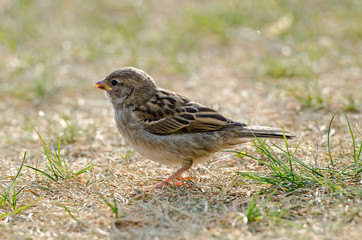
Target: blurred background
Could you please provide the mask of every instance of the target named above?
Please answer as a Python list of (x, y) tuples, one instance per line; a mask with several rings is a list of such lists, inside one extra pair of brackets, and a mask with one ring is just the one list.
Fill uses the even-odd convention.
[(1, 73), (0, 90), (0, 139), (2, 144), (18, 143), (19, 139), (24, 140), (24, 147), (35, 137), (33, 127), (44, 128), (44, 134), (65, 136), (65, 140), (69, 143), (95, 135), (98, 126), (103, 123), (112, 130), (112, 111), (100, 91), (93, 87), (93, 83), (119, 67), (132, 66), (142, 69), (154, 77), (159, 86), (177, 91), (197, 101), (213, 107), (238, 120), (259, 124), (292, 126), (297, 121), (301, 124), (294, 127), (294, 131), (306, 124), (306, 120), (320, 119), (339, 109), (338, 104), (347, 111), (357, 115), (361, 111), (362, 73), (361, 67), (362, 39), (362, 2), (358, 0), (328, 1), (235, 1), (132, 1), (51, 1), (1, 0), (0, 5), (0, 69)]

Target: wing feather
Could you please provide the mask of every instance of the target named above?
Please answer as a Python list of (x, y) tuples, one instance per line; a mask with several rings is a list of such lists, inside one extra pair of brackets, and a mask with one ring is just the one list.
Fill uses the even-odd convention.
[(168, 92), (160, 89), (148, 102), (143, 105), (138, 107), (136, 111), (141, 119), (143, 125), (146, 130), (154, 134), (165, 135), (172, 134), (205, 132), (214, 131), (224, 127), (233, 122), (214, 110), (197, 103), (189, 101), (187, 98), (172, 92)]

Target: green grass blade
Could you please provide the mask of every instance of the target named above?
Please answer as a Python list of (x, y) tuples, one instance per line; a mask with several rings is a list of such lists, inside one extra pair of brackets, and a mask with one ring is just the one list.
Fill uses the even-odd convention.
[[(268, 148), (265, 147), (265, 144), (263, 144), (263, 147), (265, 151), (268, 151), (270, 157), (269, 158), (273, 166), (273, 167), (272, 171), (277, 175), (285, 178), (289, 181), (295, 182), (295, 175), (291, 170), (289, 166), (283, 162), (283, 161), (279, 156), (274, 150), (272, 150), (273, 152), (272, 153), (267, 149), (272, 149), (269, 145), (266, 144)], [(286, 151), (279, 147), (276, 147), (285, 153), (286, 153)], [(276, 146), (273, 142), (272, 145)]]
[(113, 196), (113, 204), (108, 201), (103, 195), (99, 193), (99, 195), (106, 204), (110, 207), (112, 211), (115, 215), (116, 218), (118, 218), (118, 206), (115, 198)]
[(266, 154), (270, 161), (272, 166), (273, 166), (273, 171), (275, 172), (286, 176), (289, 175), (290, 170), (288, 166), (280, 159), (278, 154), (267, 144), (264, 142), (260, 141), (258, 142), (262, 144), (260, 147), (258, 147), (262, 152)]
[(61, 154), (60, 156), (61, 142), (61, 137), (59, 137), (58, 148), (58, 156), (56, 156), (57, 161), (58, 159), (59, 167), (60, 165), (63, 171), (62, 172), (68, 173), (69, 171), (68, 167), (65, 161), (62, 161)]
[(16, 192), (14, 191), (12, 196), (10, 200), (9, 197), (10, 190), (14, 187), (14, 186), (17, 179), (18, 178), (23, 167), (25, 162), (27, 152), (24, 152), (24, 154), (22, 162), (19, 169), (18, 170), (16, 175), (10, 185), (4, 188), (0, 193), (1, 198), (0, 199), (0, 205), (2, 208), (5, 204), (7, 202), (15, 208), (16, 206), (16, 198), (19, 193), (25, 188), (23, 186), (20, 191)]
[(275, 185), (281, 187), (279, 188), (283, 189), (281, 185), (276, 180), (276, 178), (271, 177), (267, 176), (263, 176), (260, 174), (253, 172), (237, 172), (238, 174), (242, 176), (258, 182), (260, 183), (269, 184)]
[(54, 158), (52, 159), (56, 159), (56, 158), (53, 153), (52, 153), (48, 147), (47, 143), (44, 140), (38, 131), (34, 128), (34, 129), (41, 140), (44, 148), (44, 152), (48, 160), (50, 165), (52, 166), (54, 165), (53, 162), (50, 157), (49, 154)]
[(48, 169), (53, 175), (57, 182), (59, 179), (57, 173), (56, 175), (56, 170), (55, 170), (53, 165), (51, 161), (49, 161), (47, 167)]
[(45, 172), (41, 170), (31, 166), (27, 165), (25, 166), (29, 168), (30, 168), (42, 174), (55, 182), (59, 181), (57, 180), (59, 179), (54, 178)]
[(321, 177), (324, 177), (324, 175), (318, 171), (313, 167), (311, 167), (302, 161), (295, 157), (292, 157), (293, 161), (297, 162), (300, 165), (312, 172), (317, 175)]
[[(55, 166), (51, 158), (51, 157), (52, 156), (47, 153), (50, 152), (50, 151), (46, 145), (44, 145), (43, 146), (44, 150), (44, 154), (45, 154), (48, 161), (48, 163), (47, 167), (50, 172), (53, 173), (54, 177), (58, 180), (58, 177), (56, 173)], [(42, 139), (43, 143), (44, 144), (44, 142)]]
[(289, 169), (293, 177), (295, 175), (293, 171), (293, 167), (291, 159), (291, 156), (289, 152), (289, 147), (287, 139), (285, 135), (284, 129), (282, 129), (283, 136), (285, 143), (286, 151), (285, 151), (287, 154), (289, 164), (289, 168), (291, 169)]
[(270, 164), (267, 163), (257, 158), (242, 152), (234, 151), (224, 151), (227, 152), (231, 152), (239, 154), (237, 155), (245, 156), (254, 160), (269, 167), (271, 167)]
[(248, 220), (248, 222), (251, 222), (256, 220), (261, 216), (260, 209), (257, 205), (257, 199), (258, 195), (256, 194), (255, 194), (252, 199), (252, 201), (250, 201), (248, 205), (246, 214), (245, 215)]
[(81, 174), (87, 171), (91, 168), (95, 166), (96, 165), (92, 164), (88, 166), (87, 166), (79, 171), (75, 173), (76, 176)]
[(362, 140), (361, 143), (359, 147), (359, 151), (357, 155), (357, 161), (355, 163), (355, 176), (356, 176), (362, 171), (360, 158), (361, 154), (362, 146)]
[(11, 185), (11, 187), (14, 183), (15, 185), (15, 182), (18, 177), (19, 176), (21, 171), (23, 167), (25, 162), (26, 154), (28, 152), (24, 152), (24, 154), (22, 162), (20, 167)]
[(16, 209), (12, 212), (7, 213), (0, 215), (0, 219), (8, 216), (14, 215), (20, 212), (29, 208), (41, 200), (41, 198), (39, 198), (33, 202), (26, 205), (20, 208)]
[(352, 128), (348, 117), (345, 111), (341, 108), (345, 117), (348, 127), (351, 136), (352, 142), (353, 151), (354, 159), (354, 164), (356, 167), (355, 171), (355, 175), (357, 175), (360, 171), (360, 159), (362, 147), (362, 140), (360, 145), (359, 148), (358, 152), (357, 150), (356, 143)]
[(332, 117), (329, 123), (327, 137), (327, 143), (328, 153), (331, 165), (334, 170), (334, 164), (331, 152), (330, 143), (330, 136), (332, 123), (335, 117), (338, 112), (336, 112)]
[(34, 128), (34, 129), (41, 140), (44, 148), (44, 152), (48, 160), (52, 172), (55, 173), (55, 168), (54, 170), (55, 165), (54, 162), (58, 165), (56, 158), (57, 160), (57, 158), (50, 150), (47, 143), (45, 141), (38, 131)]
[(66, 210), (64, 211), (68, 211), (67, 212), (70, 216), (70, 217), (79, 222), (79, 221), (73, 214), (65, 205), (61, 204), (58, 204)]
[(354, 160), (356, 163), (357, 159), (356, 145), (354, 136), (353, 131), (350, 124), (348, 117), (345, 111), (342, 109), (343, 112), (346, 120), (347, 122), (348, 128), (351, 136), (353, 149), (354, 155)]
[[(274, 151), (272, 154), (268, 149), (269, 147), (270, 149), (269, 145), (267, 145), (261, 141), (256, 137), (258, 141), (261, 146), (256, 146), (257, 148), (258, 149), (267, 156), (270, 162), (271, 163), (267, 165), (273, 172), (278, 173), (284, 175), (286, 175), (282, 172), (287, 170), (287, 169), (283, 162), (279, 160), (277, 156)], [(280, 170), (280, 166), (283, 170), (283, 171)], [(276, 158), (274, 157), (275, 155), (276, 157)]]
[(60, 149), (61, 139), (61, 137), (59, 137), (58, 148), (58, 153), (57, 160), (58, 158), (60, 165), (61, 163), (61, 158), (60, 151), (61, 147)]
[[(321, 176), (319, 177), (323, 177), (323, 174), (322, 174), (316, 170), (315, 169), (315, 168), (310, 166), (306, 164), (305, 163), (294, 156), (292, 155), (290, 155), (291, 160), (302, 166), (307, 169), (311, 171), (315, 174)], [(274, 147), (278, 148), (281, 151), (285, 154), (288, 154), (286, 150), (285, 150), (273, 143), (272, 143)]]

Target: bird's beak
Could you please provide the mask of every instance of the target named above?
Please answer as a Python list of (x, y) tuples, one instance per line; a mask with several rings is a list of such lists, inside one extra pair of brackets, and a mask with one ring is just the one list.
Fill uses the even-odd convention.
[(104, 80), (105, 79), (101, 80), (95, 83), (94, 86), (100, 89), (104, 90), (108, 91), (106, 90), (110, 91), (113, 89), (107, 84), (106, 83)]

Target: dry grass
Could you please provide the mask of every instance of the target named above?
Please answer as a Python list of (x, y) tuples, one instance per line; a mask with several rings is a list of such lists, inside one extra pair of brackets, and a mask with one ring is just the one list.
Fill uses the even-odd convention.
[[(361, 224), (361, 179), (360, 170), (350, 179), (340, 175), (342, 169), (352, 165), (360, 169), (361, 159), (354, 159), (352, 140), (343, 112), (339, 112), (334, 119), (328, 144), (328, 126), (334, 113), (342, 108), (347, 111), (356, 142), (358, 152), (361, 141), (362, 63), (361, 52), (362, 22), (360, 16), (362, 9), (360, 1), (329, 2), (319, 1), (295, 1), (288, 3), (281, 1), (224, 1), (184, 1), (176, 3), (169, 1), (129, 1), (90, 3), (75, 1), (8, 1), (0, 2), (0, 49), (1, 53), (0, 110), (0, 239), (170, 239), (245, 239), (359, 239)], [(300, 137), (288, 143), (291, 151), (300, 143), (296, 157), (310, 166), (326, 169), (324, 182), (313, 182), (307, 187), (298, 187), (290, 191), (271, 184), (260, 184), (242, 176), (239, 172), (257, 172), (273, 178), (267, 166), (247, 157), (228, 152), (218, 153), (208, 162), (194, 167), (189, 173), (192, 179), (182, 186), (146, 191), (141, 191), (137, 186), (151, 185), (163, 179), (175, 170), (142, 158), (126, 144), (115, 128), (112, 110), (101, 92), (91, 85), (116, 68), (129, 65), (144, 69), (154, 77), (159, 86), (177, 91), (206, 105), (212, 106), (232, 118), (250, 124), (281, 126), (296, 133)], [(61, 156), (61, 163), (67, 167), (68, 175), (55, 181), (25, 166), (19, 171), (25, 151), (25, 164), (51, 174), (42, 143), (34, 128), (39, 132), (53, 153)], [(252, 142), (231, 150), (242, 151), (265, 162), (270, 161)], [(95, 165), (84, 173), (74, 174), (90, 164)], [(330, 150), (336, 172), (327, 173), (332, 169), (328, 146)], [(58, 151), (58, 136), (63, 140)], [(273, 147), (279, 157), (283, 153)], [(328, 180), (336, 189), (328, 188)], [(284, 149), (284, 142), (275, 142)]]

